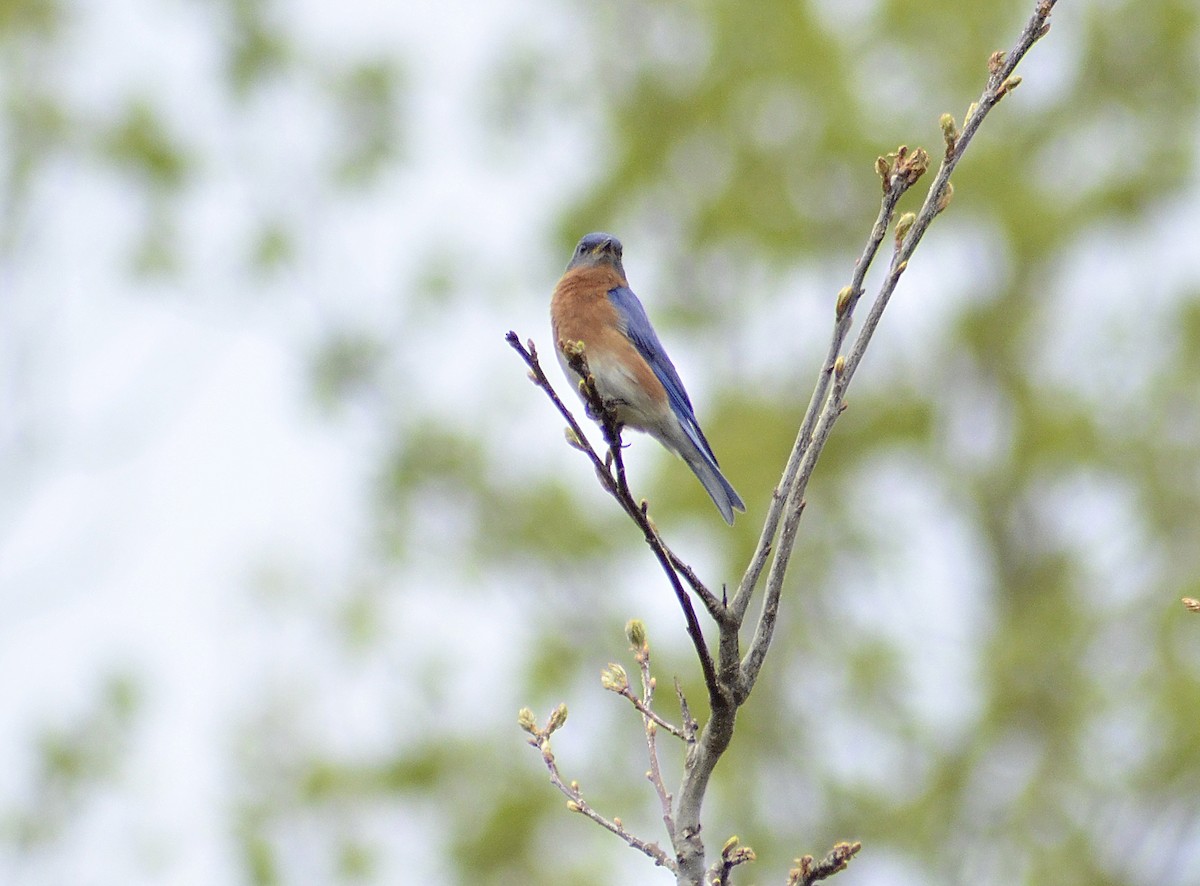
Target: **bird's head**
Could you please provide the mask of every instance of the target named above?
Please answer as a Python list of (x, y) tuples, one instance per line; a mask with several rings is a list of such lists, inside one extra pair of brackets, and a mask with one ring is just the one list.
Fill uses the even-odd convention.
[(607, 264), (613, 267), (624, 281), (625, 275), (622, 263), (622, 245), (619, 239), (609, 234), (597, 232), (585, 235), (578, 243), (567, 267), (568, 271), (579, 268), (599, 266)]

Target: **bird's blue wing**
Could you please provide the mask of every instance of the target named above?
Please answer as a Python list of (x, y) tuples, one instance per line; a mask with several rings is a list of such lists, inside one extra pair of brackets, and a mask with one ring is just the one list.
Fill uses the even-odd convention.
[(608, 297), (620, 316), (624, 332), (664, 386), (671, 407), (685, 431), (702, 453), (716, 465), (716, 459), (700, 428), (691, 403), (676, 369), (666, 353), (640, 301), (630, 288), (622, 286), (608, 290)]

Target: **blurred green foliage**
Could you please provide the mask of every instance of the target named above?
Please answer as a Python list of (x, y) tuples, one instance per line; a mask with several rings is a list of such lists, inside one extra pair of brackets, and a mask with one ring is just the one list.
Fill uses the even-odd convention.
[(406, 117), (398, 102), (406, 92), (401, 71), (389, 60), (372, 60), (354, 65), (347, 71), (339, 72), (333, 85), (336, 106), (340, 111), (339, 131), (343, 141), (342, 155), (336, 163), (336, 176), (345, 185), (366, 186), (398, 159), (402, 145), (399, 123)]
[(153, 188), (173, 192), (184, 184), (189, 164), (183, 151), (167, 131), (163, 122), (150, 103), (145, 100), (134, 100), (101, 137), (101, 149), (115, 165), (141, 177)]
[(280, 20), (279, 4), (268, 0), (226, 0), (221, 4), (227, 20), (229, 38), (226, 45), (226, 75), (235, 95), (246, 98), (254, 87), (267, 82), (271, 76), (285, 71), (295, 55), (287, 32)]
[[(254, 274), (264, 275), (285, 265), (295, 255), (295, 245), (290, 231), (286, 223), (280, 220), (268, 220), (262, 224), (251, 245), (249, 260), (249, 267)], [(323, 387), (328, 383), (323, 379), (321, 366), (327, 358), (323, 354), (318, 357), (317, 379), (318, 399), (324, 399)]]
[(381, 362), (384, 358), (386, 345), (375, 337), (356, 331), (328, 332), (312, 362), (312, 391), (319, 404), (327, 408), (332, 408), (353, 398), (354, 394), (377, 385)]
[(36, 754), (29, 803), (20, 809), (0, 809), (0, 841), (11, 842), (23, 851), (33, 853), (53, 845), (88, 806), (93, 792), (116, 777), (128, 753), (133, 729), (142, 702), (140, 686), (132, 675), (120, 674), (107, 677), (99, 688), (97, 701), (90, 709), (74, 714), (70, 723), (56, 723), (42, 728), (36, 739)]
[(56, 33), (61, 23), (63, 11), (60, 3), (50, 0), (4, 0), (0, 5), (0, 37), (7, 41), (16, 41), (30, 37), (41, 38), (52, 36)]

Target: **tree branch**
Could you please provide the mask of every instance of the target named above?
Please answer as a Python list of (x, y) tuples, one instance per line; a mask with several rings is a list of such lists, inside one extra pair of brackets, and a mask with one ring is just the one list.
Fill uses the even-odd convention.
[[(773, 510), (783, 498), (784, 529), (777, 542), (756, 634), (743, 661), (738, 696), (747, 695), (756, 680), (772, 638), (779, 598), (795, 538), (795, 529), (804, 508), (804, 492), (833, 425), (845, 408), (846, 392), (908, 261), (935, 217), (946, 208), (954, 192), (948, 179), (988, 112), (1021, 81), (1010, 75), (1034, 43), (1049, 31), (1048, 18), (1057, 0), (1040, 0), (1010, 53), (995, 52), (989, 61), (989, 80), (979, 101), (971, 105), (961, 135), (954, 129), (954, 121), (946, 115), (941, 119), (946, 151), (919, 213), (905, 216), (898, 221), (896, 243), (888, 272), (847, 357), (839, 353), (851, 315), (861, 293), (861, 282), (883, 239), (877, 236), (882, 222), (885, 231), (896, 207), (890, 194), (907, 190), (927, 170), (928, 156), (921, 148), (911, 153), (905, 148), (877, 160), (876, 168), (884, 182), (885, 198), (862, 258), (857, 262), (851, 285), (840, 291), (830, 352), (835, 357), (823, 369), (788, 465), (798, 458), (798, 467), (789, 485), (787, 468), (781, 486), (788, 491), (781, 497), (777, 488)], [(744, 612), (762, 569), (757, 550), (732, 606), (735, 616)], [(825, 398), (809, 440), (803, 432), (819, 393)]]
[[(724, 691), (718, 681), (713, 659), (689, 596), (679, 578), (681, 571), (675, 564), (686, 565), (667, 546), (650, 519), (646, 503), (636, 501), (629, 489), (625, 474), (622, 453), (621, 429), (613, 411), (598, 393), (593, 377), (588, 370), (582, 343), (564, 343), (564, 349), (573, 370), (583, 379), (580, 388), (589, 415), (599, 421), (609, 450), (607, 459), (602, 461), (590, 444), (575, 418), (559, 397), (540, 366), (535, 346), (531, 339), (525, 347), (511, 330), (505, 339), (518, 353), (530, 369), (530, 379), (545, 392), (568, 424), (567, 438), (570, 445), (586, 454), (592, 462), (602, 485), (618, 502), (639, 528), (667, 577), (683, 611), (688, 633), (696, 650), (711, 701), (715, 705)], [(688, 566), (681, 572), (710, 612), (723, 613), (724, 605), (702, 584)]]
[(807, 448), (821, 408), (825, 400), (835, 362), (852, 325), (853, 311), (863, 292), (863, 283), (893, 216), (896, 205), (910, 184), (903, 178), (896, 178), (890, 187), (886, 187), (880, 209), (860, 258), (856, 261), (850, 284), (839, 293), (833, 335), (797, 436), (780, 481), (775, 489), (759, 541), (731, 605), (735, 618), (743, 619), (768, 557), (788, 495), (794, 484), (801, 460)]
[[(626, 696), (642, 714), (652, 768), (648, 774), (660, 800), (676, 858), (664, 861), (644, 843), (634, 843), (616, 821), (596, 820), (675, 872), (678, 884), (728, 883), (733, 866), (753, 859), (753, 852), (732, 838), (706, 873), (700, 811), (711, 774), (732, 739), (737, 713), (756, 683), (772, 641), (784, 583), (804, 510), (806, 488), (834, 425), (845, 408), (845, 395), (910, 258), (934, 218), (947, 207), (953, 195), (950, 176), (990, 110), (1021, 82), (1012, 72), (1034, 43), (1047, 33), (1055, 0), (1040, 0), (1011, 51), (994, 53), (989, 61), (989, 78), (980, 99), (969, 108), (961, 133), (950, 115), (942, 116), (944, 155), (919, 212), (905, 214), (896, 221), (894, 243), (888, 270), (849, 351), (845, 351), (868, 269), (879, 253), (901, 197), (927, 172), (930, 159), (925, 150), (902, 148), (875, 161), (884, 191), (880, 209), (848, 284), (838, 294), (830, 343), (792, 449), (769, 506), (760, 537), (732, 600), (718, 599), (668, 547), (649, 518), (647, 502), (635, 500), (629, 490), (622, 457), (621, 430), (610, 407), (598, 396), (580, 343), (559, 343), (573, 370), (584, 380), (580, 387), (590, 416), (599, 421), (609, 448), (605, 460), (597, 454), (540, 369), (532, 342), (525, 349), (512, 331), (506, 338), (530, 367), (532, 380), (547, 393), (568, 424), (568, 442), (588, 455), (603, 486), (636, 523), (669, 580), (684, 613), (709, 694), (711, 713), (699, 735), (676, 680), (683, 725), (674, 728), (650, 709), (654, 684), (649, 672), (648, 647), (634, 640), (643, 674), (643, 693), (640, 699), (629, 689), (627, 675), (614, 664), (605, 673), (606, 687)], [(688, 742), (684, 772), (674, 811), (659, 770), (655, 735), (660, 727)], [(820, 863), (805, 855), (789, 875), (788, 886), (808, 886), (843, 869), (862, 844), (840, 842)], [(562, 786), (547, 741), (539, 743), (537, 727), (522, 712), (522, 724), (542, 750), (555, 783), (568, 797), (572, 808), (592, 817), (575, 787)], [(684, 582), (703, 603), (719, 629), (716, 665), (706, 643)], [(765, 572), (766, 576), (761, 611), (745, 656), (740, 653), (740, 629)]]
[(530, 735), (529, 744), (540, 751), (549, 772), (551, 782), (568, 800), (567, 804), (568, 810), (583, 815), (620, 838), (630, 846), (644, 853), (658, 864), (675, 872), (677, 863), (656, 843), (643, 840), (626, 831), (620, 818), (608, 819), (596, 812), (583, 797), (578, 782), (573, 781), (568, 784), (563, 780), (550, 744), (550, 736), (565, 723), (567, 715), (566, 705), (560, 704), (552, 714), (544, 728), (539, 728), (530, 709), (524, 707), (518, 714), (519, 725)]
[(654, 722), (659, 727), (682, 741), (688, 740), (683, 728), (675, 726), (666, 720), (651, 708), (648, 701), (634, 693), (629, 683), (627, 674), (622, 666), (612, 662), (602, 673), (602, 685), (607, 689), (627, 699), (644, 718)]
[[(658, 726), (663, 725), (670, 729), (651, 709), (656, 682), (650, 672), (650, 650), (643, 625), (639, 622), (631, 622), (628, 631), (631, 641), (640, 640), (634, 647), (635, 658), (639, 665), (642, 685), (642, 696), (638, 707), (643, 713), (643, 723), (646, 737), (649, 765), (647, 776), (660, 800), (664, 827), (673, 846), (676, 838), (676, 830), (672, 812), (672, 796), (666, 787), (662, 777), (656, 741)], [(683, 737), (681, 730), (673, 734)]]

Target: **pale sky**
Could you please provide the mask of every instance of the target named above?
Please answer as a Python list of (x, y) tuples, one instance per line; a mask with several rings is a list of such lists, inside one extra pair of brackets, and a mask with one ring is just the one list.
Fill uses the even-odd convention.
[[(546, 225), (569, 192), (569, 128), (500, 161), (488, 158), (478, 120), (485, 73), (517, 33), (535, 45), (557, 25), (554, 4), (405, 3), (289, 4), (286, 28), (312, 57), (389, 54), (410, 72), (413, 119), (401, 167), (362, 197), (347, 197), (314, 181), (334, 135), (311, 82), (281, 82), (258, 92), (240, 109), (219, 91), (217, 21), (200, 3), (123, 0), (74, 9), (62, 86), (74, 105), (90, 113), (110, 112), (133, 94), (149, 98), (185, 144), (198, 146), (198, 166), (178, 217), (184, 271), (165, 283), (130, 284), (128, 258), (146, 210), (118, 176), (63, 160), (41, 181), (17, 259), (1, 272), (2, 440), (17, 455), (0, 474), (0, 814), (29, 800), (37, 734), (78, 721), (112, 675), (131, 674), (143, 693), (132, 749), (116, 778), (43, 856), (0, 857), (0, 881), (16, 884), (207, 884), (239, 881), (242, 871), (228, 832), (237, 786), (231, 782), (229, 746), (265, 688), (316, 690), (307, 723), (336, 722), (339, 742), (390, 736), (395, 725), (369, 704), (396, 672), (362, 674), (314, 642), (313, 627), (286, 605), (261, 606), (261, 574), (286, 563), (316, 595), (346, 578), (362, 536), (366, 487), (382, 441), (352, 413), (332, 420), (313, 409), (307, 383), (311, 353), (325, 330), (339, 323), (366, 323), (413, 337), (413, 360), (429, 360), (444, 371), (445, 384), (412, 393), (426, 403), (451, 402), (461, 416), (480, 398), (470, 380), (486, 364), (510, 365), (500, 336), (507, 322), (541, 335), (545, 320), (544, 290), (559, 272), (559, 257), (545, 261)], [(460, 332), (481, 346), (448, 356), (424, 330), (402, 330), (404, 285), (446, 240), (478, 258), (476, 285), (486, 286), (485, 265), (508, 284), (523, 274), (536, 293), (523, 313), (481, 303)], [(240, 271), (248, 234), (263, 212), (282, 208), (297, 227), (297, 258), (264, 289)], [(456, 612), (450, 647), (485, 643), (482, 627), (511, 616), (503, 600)], [(446, 618), (418, 595), (406, 597), (404, 622), (416, 627)], [(493, 662), (468, 682), (481, 700), (500, 677)], [(437, 882), (436, 857), (403, 860), (410, 873), (427, 864), (427, 882)], [(401, 814), (396, 843), (428, 827)]]

